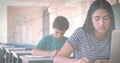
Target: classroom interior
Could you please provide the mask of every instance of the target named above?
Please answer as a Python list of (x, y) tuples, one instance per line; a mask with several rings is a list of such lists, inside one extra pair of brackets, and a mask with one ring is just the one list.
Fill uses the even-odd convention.
[[(12, 53), (15, 57), (16, 53), (21, 51), (22, 49), (22, 52), (23, 55), (26, 54), (29, 56), (31, 52), (30, 51), (39, 41), (41, 38), (52, 33), (53, 32), (52, 27), (53, 20), (54, 20), (56, 16), (60, 16), (58, 15), (64, 16), (68, 19), (70, 26), (66, 33), (65, 32), (65, 36), (70, 37), (74, 30), (78, 28), (79, 27), (83, 26), (86, 16), (88, 9), (90, 5), (94, 0), (0, 0), (0, 45), (0, 58), (4, 58), (0, 60), (0, 63), (16, 63), (16, 62), (20, 63), (34, 63), (34, 61), (32, 62), (32, 61), (34, 59), (36, 61), (37, 62), (35, 63), (40, 62), (36, 60), (38, 59), (41, 60), (39, 58), (35, 59), (33, 58), (33, 59), (31, 59), (27, 58), (28, 61), (25, 60), (25, 62), (20, 62), (20, 60), (17, 61), (15, 58), (9, 58)], [(112, 6), (114, 12), (115, 20), (115, 25), (116, 29), (120, 29), (120, 8), (120, 0), (108, 0)], [(49, 61), (45, 63), (51, 63), (53, 62), (49, 62), (53, 59), (51, 58), (47, 59), (45, 59)], [(6, 55), (2, 52), (5, 52), (9, 55)], [(14, 47), (12, 46), (17, 47), (14, 49), (10, 47)], [(29, 52), (23, 53), (24, 52), (25, 52), (26, 49)], [(17, 50), (16, 52), (13, 50)], [(20, 58), (18, 55), (17, 58), (19, 57)], [(1, 46), (2, 45), (4, 45), (4, 46)], [(8, 59), (3, 59), (6, 58)], [(6, 47), (5, 45), (7, 45)], [(15, 55), (13, 54), (15, 53)], [(22, 58), (24, 58), (23, 56)], [(43, 63), (42, 61), (41, 63)], [(12, 50), (14, 51), (11, 51)]]

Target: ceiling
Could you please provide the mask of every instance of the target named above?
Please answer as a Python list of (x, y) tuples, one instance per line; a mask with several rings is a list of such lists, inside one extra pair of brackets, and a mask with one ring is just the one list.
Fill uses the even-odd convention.
[(42, 6), (46, 7), (53, 6), (73, 6), (80, 3), (81, 2), (90, 1), (94, 1), (92, 0), (0, 0), (1, 2), (9, 6)]
[[(0, 5), (1, 5), (5, 6), (3, 5), (8, 6), (38, 6), (42, 8), (40, 9), (43, 9), (47, 7), (51, 7), (55, 8), (62, 7), (67, 7), (65, 6), (69, 7), (78, 5), (83, 4), (83, 5), (88, 2), (92, 2), (95, 0), (0, 0)], [(111, 3), (114, 3), (115, 0), (107, 0)], [(120, 0), (116, 0), (116, 1), (120, 1)]]

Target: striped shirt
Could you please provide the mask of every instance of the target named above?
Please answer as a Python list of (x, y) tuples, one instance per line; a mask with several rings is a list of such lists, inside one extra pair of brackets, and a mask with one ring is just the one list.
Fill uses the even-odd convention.
[(102, 59), (107, 58), (105, 59), (110, 58), (110, 40), (107, 38), (106, 38), (102, 40), (97, 40), (97, 38), (92, 34), (85, 32), (81, 27), (77, 29), (71, 36), (68, 40), (70, 45), (75, 49), (75, 58), (77, 58), (78, 59), (83, 57), (83, 56), (88, 58), (89, 60), (94, 61), (97, 59)]

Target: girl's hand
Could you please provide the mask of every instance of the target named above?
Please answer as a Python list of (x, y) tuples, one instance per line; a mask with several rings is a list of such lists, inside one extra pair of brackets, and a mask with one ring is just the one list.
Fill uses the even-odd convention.
[(109, 59), (99, 59), (94, 62), (95, 63), (109, 63)]
[(89, 60), (87, 59), (89, 58), (84, 57), (80, 59), (75, 62), (76, 63), (93, 63)]

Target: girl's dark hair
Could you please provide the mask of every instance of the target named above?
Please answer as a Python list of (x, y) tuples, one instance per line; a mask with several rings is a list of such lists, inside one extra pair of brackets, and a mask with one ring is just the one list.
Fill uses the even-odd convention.
[(62, 30), (66, 31), (69, 27), (69, 23), (67, 19), (68, 18), (66, 18), (63, 16), (57, 16), (54, 21), (53, 24), (53, 28), (54, 28), (64, 31)]
[(90, 33), (94, 33), (95, 31), (94, 27), (93, 26), (92, 18), (92, 14), (97, 10), (102, 8), (103, 9), (107, 10), (110, 16), (110, 26), (108, 32), (107, 30), (108, 33), (107, 34), (108, 36), (110, 32), (111, 35), (112, 30), (115, 29), (114, 15), (113, 12), (111, 5), (109, 4), (110, 3), (105, 0), (95, 0), (91, 5), (88, 11), (87, 17), (86, 18), (84, 26), (83, 24), (83, 28), (86, 32)]

